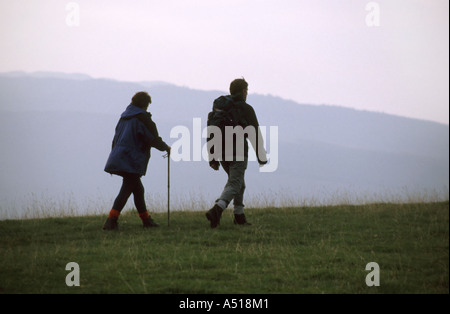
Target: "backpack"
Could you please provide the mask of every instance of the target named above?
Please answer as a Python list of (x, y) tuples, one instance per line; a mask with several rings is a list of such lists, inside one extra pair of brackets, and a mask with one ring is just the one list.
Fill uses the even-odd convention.
[[(223, 148), (222, 152), (224, 155), (225, 135), (225, 127), (228, 126), (235, 127), (239, 125), (245, 128), (247, 123), (246, 122), (242, 115), (240, 107), (233, 99), (231, 95), (221, 96), (214, 100), (213, 105), (212, 111), (208, 113), (207, 126), (216, 126), (221, 130), (222, 134), (222, 140)], [(208, 143), (212, 138), (207, 138)]]
[(230, 126), (234, 127), (238, 125), (242, 125), (242, 122), (240, 109), (234, 102), (232, 96), (221, 96), (213, 101), (213, 106), (212, 110), (208, 115), (207, 126), (216, 126), (220, 128), (223, 133), (226, 126)]

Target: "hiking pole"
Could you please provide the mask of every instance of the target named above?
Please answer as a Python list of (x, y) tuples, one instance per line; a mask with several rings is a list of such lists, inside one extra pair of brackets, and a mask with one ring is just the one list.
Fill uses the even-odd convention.
[(164, 155), (163, 158), (166, 158), (167, 156), (168, 162), (168, 181), (167, 179), (168, 185), (167, 184), (168, 189), (168, 200), (167, 204), (168, 222), (168, 227), (170, 227), (170, 154), (168, 153)]

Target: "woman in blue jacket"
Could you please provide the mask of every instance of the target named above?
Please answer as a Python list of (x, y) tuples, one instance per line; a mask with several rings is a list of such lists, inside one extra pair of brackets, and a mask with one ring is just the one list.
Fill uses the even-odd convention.
[(161, 151), (166, 151), (170, 154), (170, 147), (161, 138), (158, 134), (156, 124), (152, 121), (151, 115), (147, 110), (152, 98), (145, 92), (138, 92), (133, 97), (131, 103), (122, 114), (115, 130), (115, 135), (112, 144), (112, 149), (108, 159), (104, 170), (108, 173), (118, 175), (123, 177), (123, 182), (119, 193), (114, 202), (113, 206), (105, 223), (103, 229), (106, 230), (115, 230), (119, 228), (117, 222), (121, 211), (124, 207), (129, 197), (133, 194), (134, 198), (134, 202), (140, 217), (143, 222), (143, 227), (155, 227), (159, 226), (150, 216), (147, 210), (144, 198), (144, 188), (141, 181), (141, 176), (145, 175), (150, 157), (150, 150), (152, 146)]

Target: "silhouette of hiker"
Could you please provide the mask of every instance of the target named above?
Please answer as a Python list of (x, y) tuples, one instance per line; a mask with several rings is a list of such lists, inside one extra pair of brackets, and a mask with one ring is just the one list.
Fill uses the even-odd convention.
[(145, 92), (138, 92), (132, 98), (132, 102), (122, 114), (118, 123), (115, 129), (115, 133), (112, 144), (112, 149), (104, 169), (107, 173), (118, 175), (123, 177), (123, 182), (119, 193), (114, 201), (113, 206), (103, 227), (104, 230), (114, 230), (118, 229), (118, 219), (121, 211), (124, 207), (129, 197), (133, 194), (136, 208), (143, 223), (143, 227), (155, 227), (159, 226), (150, 216), (147, 210), (144, 198), (144, 188), (141, 181), (141, 176), (145, 175), (150, 157), (150, 150), (152, 146), (161, 151), (166, 151), (169, 155), (171, 149), (161, 138), (158, 134), (156, 124), (152, 121), (151, 115), (147, 110), (152, 98)]
[[(221, 160), (216, 160), (214, 156), (211, 156), (211, 149), (207, 149), (210, 156), (210, 167), (218, 171), (221, 164), (229, 177), (221, 195), (216, 201), (214, 206), (206, 213), (206, 217), (210, 222), (211, 229), (219, 225), (222, 213), (233, 199), (234, 207), (234, 223), (241, 225), (251, 225), (247, 221), (244, 212), (244, 206), (243, 202), (244, 192), (246, 187), (244, 178), (248, 160), (248, 147), (247, 136), (244, 137), (244, 152), (240, 151), (242, 148), (237, 147), (235, 141), (231, 144), (233, 152), (231, 155), (225, 150), (222, 154)], [(246, 103), (248, 91), (248, 83), (243, 79), (237, 79), (230, 83), (230, 92), (233, 104), (238, 109), (237, 113), (241, 122), (240, 126), (253, 128), (255, 136), (248, 136), (256, 153), (259, 164), (263, 165), (267, 163), (267, 157), (263, 145), (263, 140), (259, 128), (259, 124), (253, 107)]]

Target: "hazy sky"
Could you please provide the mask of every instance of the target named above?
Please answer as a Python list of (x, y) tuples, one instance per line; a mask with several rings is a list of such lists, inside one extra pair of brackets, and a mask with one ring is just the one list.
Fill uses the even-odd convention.
[(74, 1), (52, 0), (0, 0), (0, 72), (15, 71), (52, 71), (85, 73), (97, 78), (111, 78), (124, 81), (165, 81), (192, 88), (208, 90), (227, 90), (231, 79), (243, 76), (249, 81), (249, 93), (271, 94), (303, 103), (336, 105), (449, 123), (449, 0), (384, 0), (376, 1), (354, 0), (269, 0), (229, 0), (225, 1), (203, 0), (163, 0), (82, 0)]

